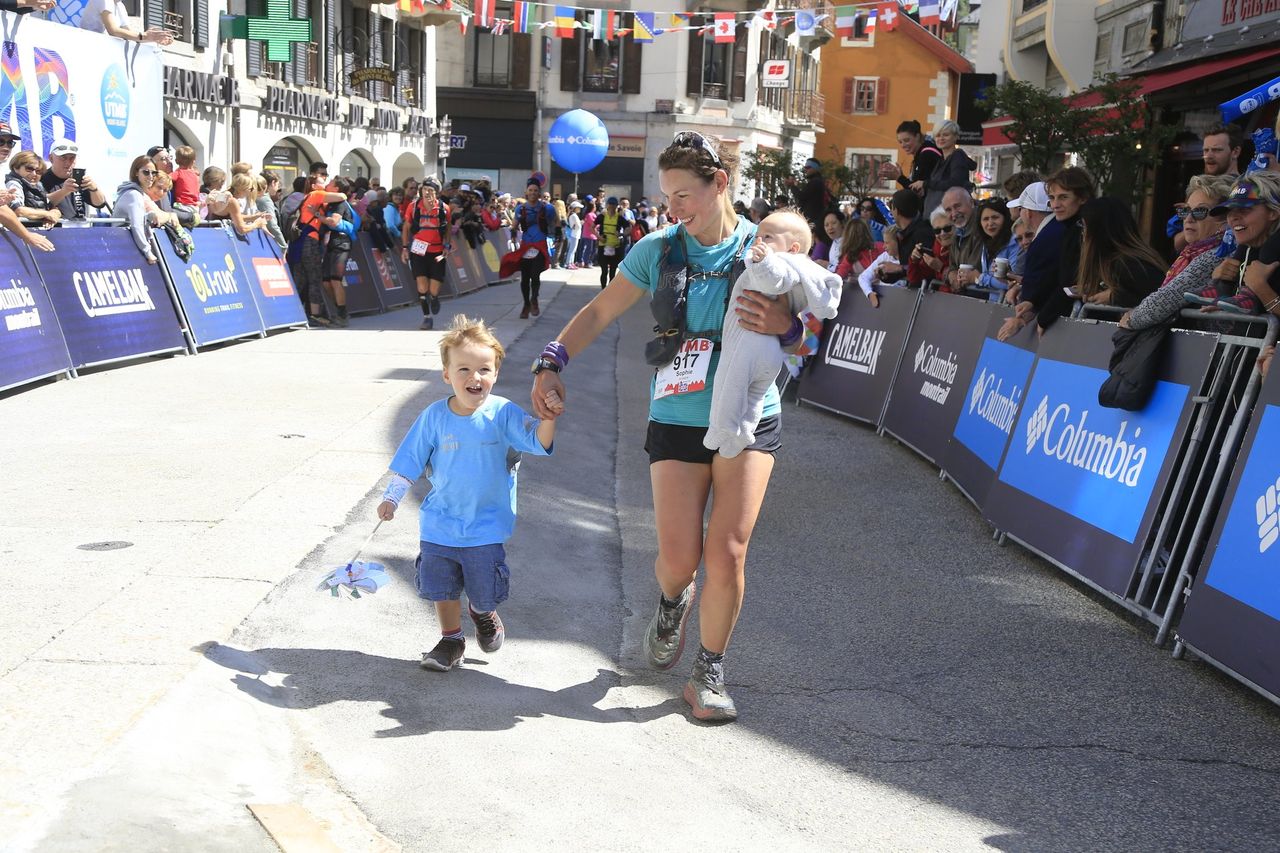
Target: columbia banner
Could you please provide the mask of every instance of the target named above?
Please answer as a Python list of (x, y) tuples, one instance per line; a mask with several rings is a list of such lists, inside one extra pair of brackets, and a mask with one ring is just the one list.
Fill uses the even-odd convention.
[(72, 365), (62, 332), (31, 255), (26, 246), (9, 231), (0, 231), (0, 391), (69, 370)]
[(844, 288), (837, 317), (826, 322), (819, 351), (810, 360), (799, 390), (799, 400), (878, 426), (880, 415), (894, 378), (895, 369), (917, 305), (919, 291), (887, 286), (881, 289), (879, 308), (873, 308), (861, 290), (857, 286)]
[(197, 346), (260, 334), (263, 330), (263, 323), (251, 294), (234, 245), (223, 226), (193, 228), (191, 234), (195, 249), (186, 262), (176, 255), (171, 239), (163, 232), (156, 232), (155, 240)]
[(0, 12), (6, 43), (0, 54), (0, 116), (21, 138), (19, 149), (36, 151), (46, 158), (55, 139), (65, 136), (79, 143), (82, 161), (101, 188), (114, 188), (126, 179), (131, 160), (163, 139), (163, 66), (161, 48), (151, 43), (141, 44), (41, 20), (33, 16)]
[(955, 422), (965, 400), (964, 393), (969, 384), (992, 312), (999, 309), (992, 303), (941, 292), (925, 292), (914, 321), (903, 361), (893, 385), (883, 428), (931, 461), (938, 462), (946, 450), (950, 436), (947, 426)]
[(936, 460), (947, 476), (976, 504), (982, 504), (994, 479), (1020, 411), (1032, 369), (1039, 340), (1035, 324), (1029, 324), (1007, 341), (997, 341), (997, 332), (1012, 312), (1011, 308), (988, 304), (989, 320), (971, 377), (964, 392), (959, 410), (949, 425), (951, 432), (947, 446), (941, 458)]
[(1275, 697), (1280, 695), (1280, 600), (1280, 454), (1280, 371), (1273, 367), (1262, 390), (1221, 506), (1228, 508), (1218, 516), (1198, 580), (1191, 590), (1178, 631), (1180, 638), (1198, 652), (1212, 658)]
[(306, 316), (287, 266), (274, 242), (264, 230), (256, 229), (243, 236), (236, 235), (229, 224), (224, 224), (229, 238), (235, 247), (240, 269), (247, 281), (247, 290), (255, 302), (265, 330), (306, 325)]
[(1192, 398), (1199, 393), (1213, 355), (1216, 336), (1173, 331), (1151, 400), (1141, 412), (1104, 408), (1096, 401), (1099, 388), (1108, 375), (1114, 325), (1060, 322), (1043, 336), (1026, 395), (996, 478), (983, 504), (984, 515), (998, 528), (1108, 592), (1125, 597), (1173, 468), (1194, 409)]
[(174, 305), (159, 265), (148, 264), (126, 228), (60, 228), (44, 232), (57, 251), (41, 254), (37, 264), (66, 339), (73, 366), (78, 368), (146, 355), (185, 350), (186, 346)]

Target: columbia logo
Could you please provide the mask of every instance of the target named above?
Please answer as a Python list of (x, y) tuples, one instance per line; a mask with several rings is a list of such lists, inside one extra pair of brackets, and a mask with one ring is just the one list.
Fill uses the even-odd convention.
[(986, 386), (986, 370), (985, 367), (975, 383), (972, 390), (968, 411), (971, 414), (980, 406)]
[(1280, 477), (1275, 484), (1268, 486), (1264, 494), (1257, 499), (1256, 506), (1256, 517), (1258, 525), (1259, 547), (1259, 552), (1264, 553), (1280, 539), (1280, 508), (1278, 508), (1278, 492), (1280, 492)]
[(1027, 423), (1026, 430), (1026, 452), (1030, 453), (1034, 447), (1040, 440), (1048, 428), (1048, 397), (1044, 396)]

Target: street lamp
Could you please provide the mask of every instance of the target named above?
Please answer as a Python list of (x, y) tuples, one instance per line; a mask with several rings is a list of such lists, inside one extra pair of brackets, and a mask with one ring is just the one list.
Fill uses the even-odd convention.
[(440, 165), (442, 186), (446, 181), (446, 167), (451, 148), (451, 121), (447, 113), (440, 121), (438, 127), (438, 158)]

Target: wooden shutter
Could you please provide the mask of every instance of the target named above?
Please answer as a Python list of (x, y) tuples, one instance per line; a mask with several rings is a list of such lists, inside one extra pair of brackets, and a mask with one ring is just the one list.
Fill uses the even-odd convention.
[[(153, 27), (160, 28), (164, 28), (164, 20), (165, 4), (164, 0), (145, 0), (143, 7), (143, 28), (146, 29)], [(122, 21), (118, 22), (123, 26), (127, 26), (127, 22)]]
[(334, 91), (333, 84), (340, 66), (337, 34), (339, 17), (338, 12), (338, 6), (339, 0), (318, 0), (324, 3), (324, 27), (321, 36), (323, 47), (321, 52), (324, 71), (324, 79), (322, 87), (330, 92)]
[[(628, 34), (621, 39), (621, 49), (623, 53), (623, 65), (622, 92), (628, 94), (639, 94), (641, 90), (642, 68), (642, 53), (643, 45), (635, 41), (632, 34)], [(634, 28), (634, 19), (629, 25)]]
[[(379, 16), (373, 16), (370, 12), (369, 21), (369, 57), (368, 62), (369, 66), (375, 66), (382, 65), (384, 57), (383, 30), (383, 19)], [(371, 91), (371, 99), (377, 102), (385, 100), (383, 83), (375, 82), (365, 91)]]
[(746, 97), (746, 82), (747, 74), (749, 26), (740, 26), (735, 28), (735, 40), (733, 48), (732, 74), (730, 99), (734, 101), (744, 101)]
[(695, 30), (690, 30), (688, 34), (687, 75), (686, 93), (691, 96), (701, 96), (702, 88), (703, 37)]
[(876, 82), (875, 109), (876, 114), (884, 114), (888, 112), (888, 104), (889, 82), (889, 78), (878, 78)]
[(511, 33), (512, 45), (510, 87), (516, 90), (529, 90), (531, 83), (532, 41), (532, 35), (527, 33)]
[(209, 38), (209, 15), (208, 0), (194, 0), (192, 5), (194, 17), (192, 31), (193, 45), (198, 49), (208, 48), (210, 43)]
[[(354, 64), (355, 44), (355, 9), (348, 3), (342, 3), (341, 10), (341, 55), (337, 70), (339, 78), (339, 90), (345, 95), (351, 94), (348, 69), (352, 68)], [(335, 3), (342, 0), (334, 0)]]
[(561, 51), (560, 82), (561, 91), (576, 92), (581, 90), (581, 68), (582, 30), (575, 29), (573, 37), (569, 39), (558, 39)]
[(843, 85), (843, 89), (842, 112), (849, 114), (854, 112), (855, 91), (856, 85), (854, 78), (844, 78)]

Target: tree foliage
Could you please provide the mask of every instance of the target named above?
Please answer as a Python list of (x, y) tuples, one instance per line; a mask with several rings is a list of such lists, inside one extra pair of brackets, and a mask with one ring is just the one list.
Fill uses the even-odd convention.
[(1101, 193), (1127, 199), (1136, 204), (1145, 192), (1147, 171), (1159, 161), (1165, 146), (1171, 142), (1176, 129), (1158, 125), (1148, 104), (1138, 93), (1138, 83), (1109, 75), (1069, 99), (1022, 81), (1011, 81), (986, 89), (983, 103), (990, 117), (1008, 117), (1010, 123), (1001, 129), (1017, 147), (1022, 167), (1048, 174), (1066, 153), (1076, 152), (1095, 178)]

